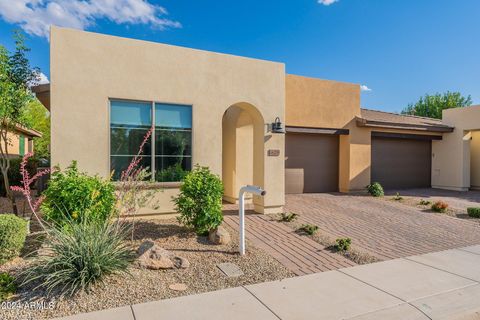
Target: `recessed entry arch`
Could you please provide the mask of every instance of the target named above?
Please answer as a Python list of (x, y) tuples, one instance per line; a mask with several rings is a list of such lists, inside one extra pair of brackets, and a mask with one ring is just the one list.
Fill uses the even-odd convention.
[[(238, 193), (241, 186), (248, 184), (253, 184), (264, 188), (264, 141), (265, 121), (260, 111), (252, 104), (245, 102), (239, 102), (228, 107), (224, 113), (222, 119), (222, 176), (224, 187), (224, 199), (228, 202), (235, 203), (238, 199)], [(254, 197), (253, 202), (261, 205), (261, 199)]]

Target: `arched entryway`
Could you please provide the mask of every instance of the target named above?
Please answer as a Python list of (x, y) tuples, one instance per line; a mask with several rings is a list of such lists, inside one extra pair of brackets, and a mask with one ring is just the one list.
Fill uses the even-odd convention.
[[(241, 102), (230, 106), (225, 112), (222, 119), (222, 177), (225, 189), (224, 194), (224, 199), (228, 202), (235, 203), (238, 199), (239, 188), (244, 185), (251, 184), (264, 187), (264, 120), (258, 109), (249, 103)], [(254, 197), (253, 202), (262, 206), (261, 199)]]

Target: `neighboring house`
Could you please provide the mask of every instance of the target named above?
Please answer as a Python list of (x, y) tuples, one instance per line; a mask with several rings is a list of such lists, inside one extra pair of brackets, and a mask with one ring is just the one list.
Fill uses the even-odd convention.
[[(50, 39), (51, 65), (51, 84), (36, 89), (37, 96), (51, 112), (51, 163), (66, 167), (74, 159), (84, 171), (108, 177), (114, 171), (114, 178), (128, 165), (149, 127), (154, 125), (155, 131), (142, 159), (142, 164), (153, 169), (155, 178), (164, 189), (159, 195), (161, 212), (172, 212), (171, 196), (178, 192), (179, 178), (195, 164), (206, 166), (221, 176), (225, 187), (225, 201), (236, 202), (239, 187), (246, 184), (260, 185), (267, 190), (266, 196), (252, 198), (256, 212), (271, 213), (283, 211), (285, 193), (349, 191), (362, 189), (372, 181), (379, 181), (388, 188), (439, 187), (460, 190), (468, 189), (471, 183), (457, 177), (459, 173), (470, 178), (470, 161), (465, 150), (461, 161), (452, 166), (451, 159), (456, 157), (457, 144), (468, 143), (457, 128), (462, 128), (463, 120), (445, 121), (360, 109), (360, 85), (285, 74), (285, 64), (61, 28), (52, 27)], [(466, 117), (480, 125), (479, 107), (470, 107)], [(286, 132), (277, 129), (276, 121), (282, 122)], [(472, 174), (480, 169), (472, 164)], [(474, 130), (469, 124), (464, 130)]]
[(33, 139), (37, 137), (41, 137), (43, 135), (37, 131), (32, 129), (28, 129), (22, 126), (17, 125), (14, 131), (8, 132), (8, 136), (9, 142), (8, 152), (10, 157), (23, 157), (27, 153), (34, 153), (34, 144)]

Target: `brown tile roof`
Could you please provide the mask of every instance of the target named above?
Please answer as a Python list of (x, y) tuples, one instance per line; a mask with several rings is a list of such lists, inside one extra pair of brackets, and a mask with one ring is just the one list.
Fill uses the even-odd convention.
[(437, 119), (400, 114), (381, 111), (365, 109), (361, 109), (361, 117), (357, 119), (357, 124), (361, 126), (394, 128), (425, 131), (442, 132), (449, 132), (453, 131), (453, 128), (443, 124), (441, 120)]

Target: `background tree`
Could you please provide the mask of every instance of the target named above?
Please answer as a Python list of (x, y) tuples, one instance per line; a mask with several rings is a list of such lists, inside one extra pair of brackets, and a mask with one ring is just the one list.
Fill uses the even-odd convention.
[(15, 50), (11, 55), (5, 47), (0, 45), (0, 172), (2, 175), (5, 188), (7, 195), (11, 202), (14, 214), (18, 214), (14, 194), (11, 190), (8, 175), (8, 171), (10, 167), (10, 159), (9, 148), (11, 144), (9, 132), (13, 132), (17, 125), (27, 126), (25, 112), (28, 105), (34, 98), (28, 86), (35, 85), (38, 81), (39, 75), (39, 71), (30, 67), (26, 54), (29, 50), (25, 45), (25, 39), (22, 33), (15, 31), (13, 35), (15, 42)]
[(452, 92), (448, 91), (443, 94), (438, 93), (434, 95), (427, 94), (419, 99), (415, 104), (409, 104), (407, 108), (402, 111), (402, 114), (412, 115), (426, 117), (441, 119), (442, 117), (442, 111), (446, 109), (468, 106), (472, 104), (472, 100), (470, 95), (465, 97), (461, 93), (457, 92)]
[(50, 146), (50, 114), (42, 104), (36, 99), (33, 99), (27, 106), (25, 113), (25, 120), (27, 127), (34, 129), (42, 133), (42, 137), (34, 138), (34, 143), (35, 149), (34, 153), (36, 158), (40, 158), (49, 159), (50, 157), (49, 144)]

